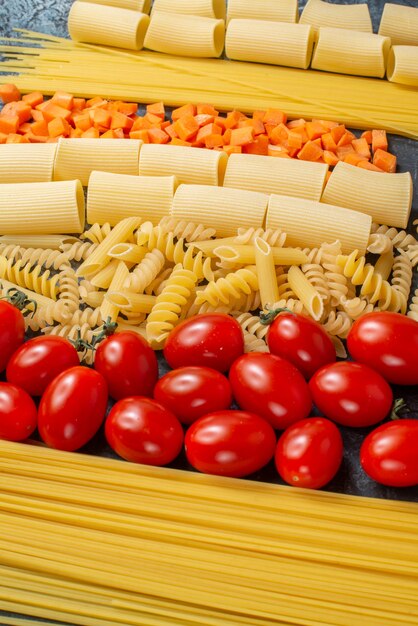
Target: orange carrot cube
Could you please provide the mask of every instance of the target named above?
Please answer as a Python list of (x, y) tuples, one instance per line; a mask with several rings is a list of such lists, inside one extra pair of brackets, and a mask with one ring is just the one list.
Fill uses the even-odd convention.
[(339, 159), (334, 152), (328, 150), (324, 150), (323, 157), (325, 163), (332, 167), (336, 165), (339, 161)]
[(192, 144), (189, 142), (184, 141), (178, 138), (173, 138), (170, 143), (170, 145), (178, 145), (188, 147), (190, 147)]
[(0, 85), (0, 99), (4, 104), (20, 100), (21, 96), (20, 92), (16, 85), (10, 83)]
[(305, 126), (307, 135), (309, 140), (314, 140), (321, 137), (322, 135), (326, 133), (328, 129), (321, 123), (319, 122), (307, 122)]
[(249, 154), (268, 155), (269, 138), (266, 134), (262, 135), (256, 136), (255, 140), (251, 143), (243, 147), (243, 152)]
[(323, 147), (326, 151), (334, 152), (335, 154), (337, 147), (337, 145), (334, 140), (330, 132), (329, 133), (325, 133), (321, 138)]
[(352, 144), (356, 153), (363, 157), (363, 159), (370, 159), (371, 155), (370, 149), (367, 141), (364, 137), (357, 139), (352, 140)]
[(316, 143), (312, 141), (307, 141), (303, 147), (297, 155), (298, 159), (310, 161), (318, 161), (323, 155), (323, 151), (321, 147)]
[(364, 157), (363, 157), (355, 152), (351, 152), (353, 153), (348, 153), (344, 158), (344, 162), (355, 166), (359, 164), (360, 162), (364, 160)]
[(223, 147), (224, 143), (224, 138), (221, 134), (217, 133), (211, 133), (213, 134), (207, 135), (204, 139), (205, 148), (212, 149), (219, 147)]
[(338, 145), (338, 144), (340, 140), (344, 135), (347, 131), (344, 125), (338, 125), (331, 129), (330, 133), (335, 143)]
[(149, 139), (150, 143), (160, 144), (164, 144), (169, 142), (170, 138), (168, 134), (164, 131), (159, 128), (151, 128), (146, 131), (148, 134)]
[(77, 128), (71, 128), (70, 133), (70, 138), (81, 138), (82, 134), (83, 131), (81, 129)]
[(108, 111), (104, 109), (100, 108), (96, 108), (91, 111), (89, 115), (92, 120), (95, 127), (99, 127), (100, 126), (105, 128), (105, 130), (109, 129), (112, 119), (112, 114)]
[(82, 137), (85, 138), (97, 138), (97, 140), (100, 136), (100, 134), (97, 128), (92, 127), (82, 133)]
[(396, 156), (384, 150), (379, 148), (374, 153), (373, 160), (373, 164), (381, 169), (386, 172), (391, 173), (397, 172), (396, 171), (397, 160)]
[(127, 131), (131, 130), (134, 123), (132, 119), (122, 113), (118, 112), (113, 112), (111, 116), (111, 122), (110, 127), (113, 131), (113, 129), (122, 129)]
[(121, 102), (118, 107), (118, 111), (123, 114), (128, 116), (132, 116), (136, 114), (138, 109), (138, 105), (135, 103), (125, 102)]
[(289, 147), (301, 149), (303, 144), (302, 135), (298, 133), (293, 130), (292, 129), (289, 133), (287, 141)]
[(366, 130), (368, 131), (364, 131), (361, 135), (361, 138), (364, 138), (370, 146), (372, 143), (372, 131), (370, 130)]
[(20, 121), (17, 115), (0, 115), (0, 132), (7, 134), (13, 133), (17, 133), (19, 126)]
[(178, 135), (183, 141), (187, 141), (191, 139), (196, 135), (199, 130), (199, 127), (193, 115), (185, 115), (180, 118), (174, 123), (174, 129)]
[(199, 127), (200, 128), (206, 125), (214, 122), (214, 116), (206, 114), (198, 114), (194, 117)]
[(285, 124), (287, 120), (287, 117), (285, 113), (278, 109), (268, 109), (265, 114), (263, 119), (263, 123), (268, 124), (272, 124), (277, 125), (282, 123)]
[(33, 92), (22, 96), (22, 101), (29, 105), (32, 108), (42, 103), (44, 99), (42, 93), (38, 91), (39, 92)]
[(156, 116), (163, 120), (165, 119), (165, 107), (163, 102), (158, 102), (156, 103), (148, 104), (146, 108), (147, 112)]
[(51, 100), (54, 104), (60, 107), (68, 110), (72, 110), (74, 103), (74, 99), (73, 95), (63, 91), (56, 91)]
[(385, 130), (372, 130), (372, 148), (373, 152), (379, 149), (387, 151), (388, 147), (387, 135)]
[(69, 124), (65, 119), (61, 118), (55, 118), (48, 123), (48, 134), (52, 137), (64, 136), (65, 137), (69, 136), (71, 128)]
[[(148, 134), (148, 130), (144, 129), (142, 130), (130, 131), (129, 136), (131, 139), (135, 139), (143, 141), (143, 143), (150, 143), (150, 138)], [(112, 133), (115, 131), (107, 131)]]
[(270, 143), (275, 145), (284, 144), (288, 141), (289, 131), (285, 125), (281, 123), (273, 128), (270, 132), (267, 133), (270, 140)]
[(0, 144), (2, 144), (6, 143), (7, 137), (8, 135), (6, 133), (0, 132)]
[(197, 105), (197, 114), (200, 115), (208, 115), (213, 117), (217, 117), (219, 113), (212, 105), (205, 103), (201, 103)]
[(192, 116), (192, 117), (197, 114), (195, 105), (190, 103), (178, 108), (173, 110), (171, 116), (173, 121), (177, 121), (179, 119), (184, 116)]
[(288, 153), (287, 149), (286, 149), (282, 146), (269, 144), (268, 149), (268, 156), (284, 158), (291, 158)]
[(74, 98), (73, 101), (73, 110), (77, 110), (80, 111), (84, 109), (86, 105), (86, 99), (82, 98)]
[[(68, 121), (71, 117), (71, 110), (66, 109), (58, 105), (55, 105), (51, 100), (46, 103), (43, 103), (36, 108), (42, 107), (42, 112), (45, 120), (48, 122), (55, 118), (60, 117)], [(45, 106), (42, 105), (45, 104)]]
[(339, 148), (340, 147), (343, 146), (348, 145), (355, 139), (355, 135), (352, 133), (348, 131), (346, 131), (339, 140), (337, 144)]
[(242, 128), (237, 128), (232, 130), (231, 135), (231, 145), (235, 145), (242, 146), (247, 145), (253, 141), (254, 133), (254, 129), (251, 127), (246, 127)]
[(366, 169), (372, 171), (379, 172), (383, 172), (383, 170), (366, 160), (362, 160), (364, 161), (359, 162), (357, 166), (363, 169)]
[(44, 121), (44, 117), (42, 112), (32, 108), (31, 113), (33, 121)]
[(348, 144), (350, 145), (346, 145), (339, 147), (337, 147), (336, 153), (338, 157), (340, 160), (344, 160), (347, 155), (351, 153), (356, 154), (352, 144)]

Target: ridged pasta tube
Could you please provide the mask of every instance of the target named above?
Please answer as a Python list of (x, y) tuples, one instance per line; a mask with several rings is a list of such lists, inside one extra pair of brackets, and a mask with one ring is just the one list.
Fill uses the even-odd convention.
[(385, 2), (379, 28), (379, 34), (385, 36), (390, 37), (393, 46), (401, 45), (410, 46), (418, 46), (418, 8), (410, 6), (403, 6), (399, 4)]
[(252, 0), (228, 0), (227, 15), (228, 22), (233, 19), (262, 20), (270, 20), (280, 22), (296, 22), (298, 17), (298, 4), (297, 0), (258, 0), (255, 2)]
[(206, 301), (213, 305), (220, 303), (228, 304), (231, 299), (238, 299), (242, 293), (248, 295), (253, 291), (257, 291), (259, 283), (255, 266), (249, 266), (230, 273), (225, 278), (221, 278), (216, 281), (212, 281), (206, 286), (204, 290), (198, 293), (196, 297), (196, 303), (200, 304)]
[(304, 8), (300, 17), (300, 23), (305, 24), (310, 24), (316, 29), (326, 26), (336, 28), (340, 28), (372, 33), (373, 31), (371, 17), (367, 3), (349, 5), (335, 4), (321, 0), (308, 0)]
[(418, 87), (418, 42), (417, 45), (412, 46), (400, 45), (393, 46), (389, 52), (387, 64), (387, 79), (392, 82), (410, 86)]
[(153, 11), (160, 11), (184, 14), (190, 14), (204, 17), (208, 17), (220, 19), (225, 19), (226, 9), (225, 0), (193, 0), (191, 3), (190, 0), (154, 0), (153, 5)]
[(149, 14), (151, 6), (151, 0), (78, 0), (82, 2), (87, 2), (109, 6), (113, 6), (116, 7)]
[(321, 265), (314, 263), (308, 263), (301, 266), (301, 270), (305, 276), (308, 280), (319, 293), (325, 305), (330, 299), (330, 290), (325, 276), (323, 267)]
[(49, 270), (43, 270), (41, 265), (31, 265), (20, 260), (14, 263), (12, 259), (7, 259), (4, 257), (0, 257), (0, 277), (9, 281), (20, 287), (26, 288), (53, 300), (57, 300), (60, 289), (60, 282), (59, 275), (52, 276)]
[(0, 183), (18, 183), (47, 182), (52, 181), (54, 160), (57, 145), (54, 143), (43, 143), (21, 144), (17, 143), (15, 144), (8, 144), (7, 149), (0, 151)]
[(310, 314), (315, 320), (319, 320), (322, 316), (324, 311), (324, 304), (321, 295), (317, 289), (305, 275), (300, 268), (293, 266), (289, 268), (288, 275), (288, 281), (291, 289), (301, 301)]

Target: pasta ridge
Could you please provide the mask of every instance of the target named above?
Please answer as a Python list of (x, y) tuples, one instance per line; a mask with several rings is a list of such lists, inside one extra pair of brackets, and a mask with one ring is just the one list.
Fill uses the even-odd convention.
[(251, 227), (247, 229), (243, 228), (238, 228), (237, 235), (234, 239), (235, 243), (246, 245), (247, 244), (254, 244), (256, 238), (261, 238), (272, 247), (284, 247), (288, 234), (279, 229), (267, 229)]
[(3, 278), (13, 283), (19, 287), (23, 287), (52, 299), (56, 300), (60, 291), (59, 279), (59, 275), (51, 275), (50, 270), (43, 270), (41, 265), (31, 265), (20, 260), (13, 262), (13, 258), (7, 259), (1, 255), (0, 260), (0, 278)]

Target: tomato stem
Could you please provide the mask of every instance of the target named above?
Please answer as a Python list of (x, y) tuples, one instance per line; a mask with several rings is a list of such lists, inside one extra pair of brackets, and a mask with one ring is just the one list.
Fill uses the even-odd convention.
[(394, 400), (391, 411), (390, 417), (393, 421), (394, 420), (400, 419), (401, 415), (400, 417), (398, 413), (400, 410), (408, 411), (409, 410), (407, 407), (406, 403), (403, 398), (398, 398)]
[(289, 313), (294, 314), (291, 310), (285, 307), (280, 307), (282, 308), (270, 309), (267, 308), (267, 313), (263, 312), (261, 312), (259, 316), (261, 324), (266, 325), (270, 325), (280, 313), (285, 312)]
[[(14, 287), (7, 290), (6, 296), (0, 297), (0, 300), (5, 300), (21, 311), (24, 317), (31, 315), (33, 317), (35, 314), (38, 306), (36, 301), (27, 297), (25, 293)], [(31, 308), (28, 308), (30, 304)]]

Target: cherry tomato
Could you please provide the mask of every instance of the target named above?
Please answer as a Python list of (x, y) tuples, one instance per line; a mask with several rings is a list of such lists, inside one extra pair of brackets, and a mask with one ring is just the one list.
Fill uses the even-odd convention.
[(99, 344), (95, 357), (94, 368), (103, 375), (107, 382), (110, 396), (117, 401), (126, 397), (139, 395), (144, 396), (152, 396), (153, 390), (158, 378), (158, 363), (155, 353), (141, 336), (134, 332), (128, 331), (112, 335)]
[(31, 397), (22, 389), (15, 385), (8, 383), (0, 382), (0, 439), (12, 441), (21, 441), (26, 439), (35, 431), (37, 424), (37, 408)]
[(24, 341), (25, 331), (25, 325), (24, 318), (21, 311), (8, 302), (0, 301), (0, 371), (4, 371), (11, 356)]
[(41, 396), (50, 382), (59, 374), (67, 369), (79, 365), (79, 359), (76, 349), (66, 338), (51, 335), (43, 337), (37, 337), (28, 341), (18, 348), (9, 361), (6, 372), (8, 381), (21, 387), (29, 394), (33, 396)]
[(384, 419), (390, 411), (393, 401), (393, 394), (389, 385), (381, 375), (369, 367), (360, 363), (350, 362), (338, 362), (321, 368), (310, 380), (309, 385), (314, 403), (322, 414), (341, 425), (355, 427), (363, 427), (373, 425)]
[(164, 356), (172, 369), (184, 366), (206, 366), (222, 372), (228, 371), (234, 360), (242, 354), (244, 350), (243, 332), (239, 323), (233, 318), (225, 314), (212, 313), (199, 315), (184, 321), (174, 328), (167, 340), (164, 350)]
[(276, 429), (285, 429), (291, 424), (308, 416), (312, 406), (312, 401), (308, 386), (302, 375), (296, 367), (286, 360), (274, 355), (263, 353), (250, 353), (242, 356), (235, 361), (230, 372), (230, 381), (234, 397), (241, 408), (247, 411), (255, 412), (265, 419)]
[(130, 397), (117, 402), (111, 410), (105, 424), (105, 433), (108, 443), (117, 454), (128, 461), (149, 465), (160, 466), (166, 465), (175, 459), (182, 449), (183, 437), (183, 430), (175, 415), (160, 404), (150, 399), (142, 397)]
[(266, 465), (273, 457), (276, 441), (275, 434), (271, 426), (259, 416), (249, 412), (228, 410), (215, 412), (207, 415), (194, 422), (187, 431), (185, 439), (185, 447), (187, 458), (192, 466), (203, 473), (235, 477), (243, 477), (253, 473)]
[(192, 367), (179, 368), (168, 373), (159, 380), (154, 390), (154, 398), (172, 412), (184, 424), (190, 424), (207, 413), (229, 408), (232, 401), (232, 392), (228, 379), (218, 371), (205, 367)]
[(366, 364), (376, 370), (389, 382), (401, 385), (418, 385), (418, 322), (404, 315), (387, 311), (383, 312), (369, 313), (363, 316), (354, 323), (349, 333), (347, 340), (348, 350), (355, 360)]
[(96, 433), (104, 420), (108, 398), (106, 381), (101, 374), (87, 367), (78, 366), (69, 369), (61, 373), (50, 383), (42, 397), (39, 405), (38, 426), (39, 432), (43, 440), (47, 445), (61, 450), (74, 451), (85, 445)]
[(280, 313), (271, 325), (267, 337), (267, 342), (271, 353), (286, 359), (295, 365), (302, 373), (307, 380), (322, 366), (336, 361), (336, 353), (333, 343), (321, 325), (305, 316), (292, 313)]
[(337, 426), (327, 419), (320, 417), (311, 417), (293, 424), (283, 433), (278, 442), (275, 455), (275, 461), (277, 470), (284, 481), (291, 485), (311, 489), (318, 489), (327, 484), (336, 474), (342, 461), (343, 453), (343, 445), (342, 438)]
[(400, 487), (405, 487), (418, 485), (418, 420), (410, 419), (401, 419), (383, 424), (367, 435), (361, 447), (360, 454), (360, 460), (362, 468), (373, 480), (387, 486)]

